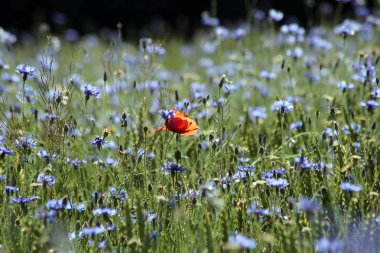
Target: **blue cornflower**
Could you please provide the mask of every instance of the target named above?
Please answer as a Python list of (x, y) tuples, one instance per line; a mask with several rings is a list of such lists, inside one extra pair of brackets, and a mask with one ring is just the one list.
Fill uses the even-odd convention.
[(0, 146), (0, 158), (5, 156), (9, 156), (13, 154), (13, 150), (8, 149), (5, 147), (4, 146)]
[(29, 197), (19, 196), (19, 198), (13, 198), (11, 199), (11, 203), (16, 204), (26, 204), (36, 199), (37, 198), (33, 195)]
[(10, 83), (17, 83), (21, 80), (20, 79), (17, 75), (7, 73), (3, 73), (2, 76), (1, 75), (3, 81)]
[(49, 210), (54, 210), (56, 211), (65, 209), (67, 205), (67, 200), (65, 199), (51, 199), (46, 202), (46, 206), (48, 209)]
[(306, 169), (312, 169), (314, 167), (314, 163), (308, 160), (307, 157), (302, 156), (300, 157), (295, 157), (295, 165), (297, 168)]
[(30, 150), (35, 148), (36, 146), (36, 142), (29, 136), (24, 136), (14, 141), (14, 144), (17, 148), (22, 149), (26, 151), (30, 151)]
[(306, 197), (302, 197), (299, 202), (299, 208), (306, 213), (311, 215), (314, 214), (319, 211), (321, 207), (320, 206), (318, 202), (312, 199), (310, 199)]
[(228, 248), (235, 249), (245, 249), (247, 250), (256, 248), (257, 244), (256, 240), (251, 238), (247, 237), (244, 235), (238, 233), (234, 233), (236, 234), (229, 236), (228, 244)]
[(55, 216), (59, 213), (55, 212), (57, 211), (51, 210), (49, 212), (45, 212), (42, 207), (39, 212), (35, 216), (36, 219), (41, 219), (45, 221), (45, 222), (49, 222), (51, 225), (54, 221)]
[(262, 107), (258, 107), (252, 108), (254, 107), (248, 107), (248, 111), (249, 117), (252, 121), (255, 121), (259, 119), (265, 119), (267, 117), (266, 108)]
[(106, 230), (104, 226), (102, 225), (98, 225), (94, 227), (84, 227), (80, 233), (79, 232), (79, 237), (83, 238), (85, 236), (94, 236), (99, 235), (105, 232)]
[(275, 73), (266, 71), (267, 70), (264, 70), (260, 72), (260, 77), (264, 78), (268, 80), (272, 80), (276, 78), (278, 76)]
[(191, 199), (198, 199), (200, 196), (200, 192), (198, 190), (190, 189), (189, 191), (184, 193), (183, 196), (186, 199), (190, 198)]
[(285, 172), (287, 172), (285, 168), (283, 168), (279, 170), (273, 169), (270, 171), (264, 171), (264, 177), (265, 179), (270, 178), (277, 178), (282, 175), (287, 173)]
[(192, 95), (195, 99), (204, 98), (207, 96), (207, 90), (206, 85), (201, 83), (196, 82), (192, 82), (194, 83), (191, 83), (191, 93)]
[(110, 187), (109, 188), (109, 193), (111, 196), (116, 194), (116, 188), (112, 186)]
[(288, 101), (286, 100), (277, 100), (279, 101), (275, 101), (273, 105), (271, 107), (272, 111), (281, 113), (282, 114), (290, 112), (294, 109), (294, 105)]
[(342, 190), (352, 192), (358, 192), (362, 190), (362, 186), (360, 185), (355, 185), (349, 182), (342, 182), (341, 186)]
[(284, 16), (284, 14), (280, 11), (278, 11), (274, 9), (270, 9), (269, 12), (269, 19), (274, 21), (277, 22), (282, 20)]
[(336, 86), (343, 92), (345, 92), (347, 90), (351, 90), (355, 88), (355, 85), (351, 83), (347, 84), (346, 81), (341, 81), (337, 82)]
[(326, 138), (331, 138), (335, 136), (338, 136), (338, 134), (337, 130), (331, 128), (327, 128), (325, 129), (324, 129), (323, 133), (323, 137)]
[(241, 39), (246, 36), (247, 32), (246, 29), (240, 27), (238, 28), (232, 32), (231, 37), (237, 40)]
[(69, 201), (68, 201), (65, 207), (66, 210), (71, 210), (76, 209), (78, 211), (82, 211), (86, 210), (86, 204), (82, 203), (77, 203)]
[(100, 149), (102, 145), (106, 142), (104, 136), (97, 136), (94, 141), (91, 142), (91, 144), (98, 147), (98, 149)]
[(372, 84), (376, 81), (376, 67), (372, 65), (368, 64), (361, 64), (360, 67), (360, 73), (353, 76), (353, 79), (355, 79), (363, 83), (367, 81)]
[(374, 88), (372, 92), (371, 93), (372, 97), (376, 98), (380, 98), (380, 88)]
[(139, 41), (139, 50), (140, 48), (141, 52), (151, 54), (157, 54), (161, 55), (165, 54), (166, 51), (161, 45), (154, 43), (152, 39), (150, 38), (141, 38)]
[(296, 60), (297, 59), (301, 58), (303, 55), (303, 49), (299, 47), (297, 47), (293, 50), (288, 49), (286, 52), (286, 54), (287, 56), (292, 58)]
[(361, 144), (359, 142), (355, 142), (354, 141), (353, 146), (355, 150), (359, 149), (359, 148)]
[(255, 20), (259, 21), (263, 21), (265, 19), (266, 15), (266, 13), (260, 9), (256, 9), (256, 8), (252, 10), (251, 15)]
[(174, 172), (179, 172), (183, 173), (185, 170), (185, 168), (174, 163), (169, 163), (171, 164), (164, 163), (164, 166), (162, 168), (163, 171), (168, 171), (173, 173)]
[(315, 246), (316, 246), (318, 252), (338, 253), (342, 252), (343, 246), (344, 246), (342, 242), (342, 241), (339, 240), (331, 241), (325, 237), (322, 238), (315, 242)]
[(253, 171), (255, 168), (255, 166), (253, 165), (248, 166), (248, 167), (240, 165), (238, 165), (237, 168), (238, 171), (241, 172), (247, 173)]
[(318, 171), (329, 169), (332, 169), (333, 166), (332, 163), (326, 163), (322, 161), (319, 162), (321, 163), (314, 163), (314, 169)]
[(116, 209), (103, 208), (99, 208), (94, 210), (93, 209), (93, 214), (97, 215), (110, 216), (114, 216), (116, 213)]
[(260, 214), (264, 216), (269, 216), (270, 214), (270, 213), (269, 209), (264, 209), (258, 208), (258, 204), (257, 202), (253, 202), (248, 208), (247, 210), (247, 214), (251, 214), (258, 215)]
[(22, 64), (21, 64), (16, 67), (16, 72), (17, 72), (23, 75), (23, 79), (24, 81), (29, 77), (33, 77), (35, 74), (35, 68), (31, 66)]
[(6, 180), (7, 176), (5, 175), (0, 175), (0, 181), (2, 181)]
[(367, 107), (367, 110), (371, 112), (372, 111), (375, 109), (380, 106), (380, 103), (373, 100), (369, 100), (364, 102), (362, 101), (361, 100), (360, 105), (363, 107)]
[(224, 103), (226, 102), (226, 99), (224, 98), (219, 98), (217, 102), (217, 105), (221, 106), (225, 104)]
[(82, 86), (81, 89), (84, 93), (86, 101), (88, 101), (91, 96), (95, 97), (95, 98), (99, 96), (100, 92), (100, 90), (96, 87), (90, 84), (86, 84)]
[(42, 121), (48, 119), (51, 121), (59, 121), (61, 120), (60, 116), (54, 114), (46, 113), (46, 114), (41, 116), (40, 118)]
[(292, 130), (300, 129), (303, 125), (303, 122), (302, 121), (299, 121), (295, 122), (291, 124), (290, 125), (289, 129)]
[(202, 15), (202, 24), (206, 26), (208, 26), (215, 27), (219, 25), (219, 19), (215, 17), (210, 17), (208, 13), (207, 12), (203, 12)]
[(361, 30), (361, 24), (355, 21), (354, 21), (347, 19), (343, 21), (345, 22), (338, 25), (334, 28), (334, 32), (343, 36), (343, 37), (347, 37), (349, 35), (355, 35), (355, 33)]
[(266, 181), (267, 184), (274, 187), (281, 188), (279, 189), (286, 187), (288, 184), (289, 186), (288, 180), (283, 178), (276, 179), (274, 178), (267, 178)]
[(50, 175), (46, 175), (44, 174), (46, 173), (43, 172), (39, 173), (37, 180), (39, 182), (50, 187), (55, 184), (56, 180), (54, 176)]
[(14, 186), (5, 186), (5, 190), (7, 195), (11, 195), (17, 192), (19, 192), (19, 188), (18, 188)]
[(342, 128), (342, 131), (346, 134), (351, 134), (351, 129), (352, 131), (352, 132), (357, 134), (360, 133), (361, 129), (361, 126), (359, 124), (355, 123), (351, 123), (350, 126), (346, 125), (345, 124)]
[(160, 110), (159, 113), (161, 116), (165, 121), (169, 121), (171, 119), (175, 116), (175, 111), (171, 109), (167, 110)]

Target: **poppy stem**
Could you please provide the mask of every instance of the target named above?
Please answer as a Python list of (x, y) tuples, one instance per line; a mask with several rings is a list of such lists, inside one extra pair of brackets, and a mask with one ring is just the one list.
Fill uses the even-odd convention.
[(173, 138), (175, 134), (174, 131), (173, 133), (168, 141), (167, 141), (164, 154), (164, 158), (166, 161), (167, 152), (169, 145)]

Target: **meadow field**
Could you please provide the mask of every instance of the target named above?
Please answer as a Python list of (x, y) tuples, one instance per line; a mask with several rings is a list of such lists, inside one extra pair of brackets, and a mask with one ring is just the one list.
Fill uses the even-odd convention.
[(59, 34), (50, 33), (43, 25), (36, 33), (18, 36), (0, 27), (0, 93), (1, 97), (0, 182), (0, 252), (7, 252), (344, 252), (380, 253), (380, 128), (379, 124), (380, 90), (377, 68), (380, 58), (380, 16), (365, 14), (331, 24), (304, 27), (300, 24), (280, 24), (282, 13), (272, 10), (268, 13), (256, 11), (251, 22), (225, 27), (214, 16), (202, 15), (204, 26), (190, 41), (174, 35), (128, 41), (123, 38), (122, 26), (109, 33), (79, 35), (73, 28)]

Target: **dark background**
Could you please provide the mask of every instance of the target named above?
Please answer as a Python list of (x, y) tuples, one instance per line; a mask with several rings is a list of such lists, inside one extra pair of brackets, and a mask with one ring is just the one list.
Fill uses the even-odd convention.
[[(138, 36), (141, 31), (157, 30), (161, 31), (169, 27), (169, 31), (189, 35), (201, 25), (201, 12), (205, 10), (212, 11), (211, 0), (110, 0), (106, 1), (74, 0), (2, 0), (0, 6), (0, 26), (11, 31), (35, 31), (40, 23), (44, 22), (50, 25), (52, 31), (57, 32), (70, 27), (76, 29), (81, 33), (95, 32), (104, 27), (115, 29), (118, 22), (122, 23), (124, 32), (128, 31), (129, 36)], [(292, 0), (217, 0), (217, 16), (222, 20), (222, 24), (227, 24), (241, 20), (246, 20), (250, 3), (256, 2), (255, 6), (267, 12), (271, 7), (283, 11), (288, 19), (283, 21), (295, 20), (306, 26), (311, 23), (312, 19), (320, 19), (321, 10), (327, 2), (332, 8), (336, 8), (337, 3), (333, 0), (314, 0), (315, 4), (311, 6), (306, 3), (314, 1)], [(67, 20), (62, 24), (55, 24), (52, 17), (55, 12), (65, 13)], [(352, 11), (353, 3), (344, 3), (343, 8), (344, 13), (349, 15)], [(368, 1), (371, 9), (374, 1)]]

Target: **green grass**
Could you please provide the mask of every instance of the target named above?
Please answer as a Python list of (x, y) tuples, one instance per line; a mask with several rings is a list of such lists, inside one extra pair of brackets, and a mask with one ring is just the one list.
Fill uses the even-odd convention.
[[(2, 81), (1, 120), (5, 139), (1, 145), (14, 151), (11, 156), (3, 155), (0, 161), (0, 175), (6, 175), (0, 187), (15, 186), (20, 190), (13, 194), (0, 191), (0, 246), (6, 252), (183, 252), (219, 252), (243, 250), (243, 246), (233, 244), (230, 237), (236, 232), (256, 240), (257, 244), (253, 252), (317, 252), (316, 241), (324, 237), (342, 242), (342, 252), (375, 252), (379, 245), (379, 151), (378, 108), (371, 111), (359, 104), (372, 98), (371, 92), (379, 83), (352, 81), (352, 75), (361, 71), (352, 67), (357, 62), (377, 67), (378, 51), (372, 47), (380, 42), (377, 33), (368, 41), (361, 39), (360, 33), (344, 39), (327, 27), (323, 37), (331, 43), (332, 48), (326, 52), (309, 47), (306, 40), (295, 45), (278, 44), (279, 31), (254, 28), (242, 39), (213, 40), (212, 29), (189, 43), (170, 37), (159, 43), (167, 52), (163, 55), (140, 52), (135, 43), (100, 41), (92, 45), (85, 39), (75, 43), (69, 43), (58, 37), (40, 38), (31, 46), (18, 45), (2, 49), (2, 60), (11, 67), (0, 72), (18, 75), (20, 80), (14, 83)], [(154, 132), (164, 123), (158, 111), (176, 107), (197, 121), (200, 129), (195, 137), (181, 136), (168, 131)], [(25, 87), (32, 87), (36, 101), (23, 103), (15, 97), (22, 89), (22, 77), (13, 70), (21, 62), (36, 67), (36, 76), (26, 80)], [(38, 216), (50, 214), (46, 202), (53, 199), (62, 199), (63, 203), (83, 203), (85, 210), (57, 210), (52, 222)], [(278, 177), (286, 179), (290, 185), (280, 188), (268, 185), (263, 172), (285, 169), (286, 173)], [(275, 101), (289, 97), (303, 98), (294, 104), (294, 110), (288, 113), (272, 112), (271, 107)], [(87, 102), (80, 86), (89, 82), (101, 90), (99, 98), (90, 97)], [(37, 142), (34, 148), (19, 148), (13, 143), (22, 136), (29, 136)], [(266, 107), (267, 118), (254, 120), (249, 117), (249, 107)], [(101, 226), (106, 230), (111, 224), (114, 229), (96, 235), (82, 236), (83, 228)], [(169, 161), (185, 167), (184, 173), (167, 173), (161, 169)], [(358, 192), (343, 191), (340, 184), (351, 179), (363, 188)], [(208, 90), (195, 99), (190, 89), (193, 82), (203, 83)], [(51, 186), (36, 181), (40, 172), (54, 176), (56, 182)], [(286, 56), (286, 49), (303, 48), (303, 56), (296, 60)], [(36, 199), (26, 204), (13, 204), (10, 199), (34, 195)], [(335, 83), (344, 80), (355, 85), (355, 89), (342, 92)], [(99, 146), (90, 144), (98, 136), (103, 136), (106, 128), (113, 132), (105, 137), (106, 143)], [(95, 215), (92, 211), (98, 208), (116, 209), (116, 215)], [(276, 80), (266, 80), (259, 75), (263, 69), (277, 74)], [(253, 202), (260, 209), (268, 209), (266, 214), (250, 214), (248, 210)], [(320, 80), (313, 84), (304, 77), (305, 72), (318, 74)], [(36, 57), (41, 54), (46, 64), (52, 59), (58, 68), (44, 67)], [(206, 42), (216, 44), (215, 53), (206, 53), (202, 49)], [(40, 120), (46, 112), (60, 116), (59, 120)], [(307, 168), (300, 168), (295, 159), (305, 157), (309, 162)], [(346, 134), (341, 128), (352, 123), (360, 125), (360, 132), (349, 127)], [(326, 128), (337, 129), (338, 136), (326, 137)], [(302, 205), (302, 197), (313, 200), (311, 209)], [(199, 66), (202, 58), (212, 59), (212, 66)], [(302, 126), (296, 130), (289, 130), (290, 124), (301, 120)], [(146, 86), (153, 80), (158, 81), (158, 87), (151, 91)], [(248, 168), (253, 165), (253, 171), (236, 174), (241, 166)], [(61, 41), (60, 50), (51, 50), (56, 39)], [(314, 167), (321, 162), (332, 165), (319, 170)], [(198, 191), (197, 197), (183, 197), (189, 191)], [(308, 57), (316, 58), (307, 68), (304, 63)], [(45, 158), (38, 155), (39, 150), (46, 150), (49, 155)], [(211, 113), (206, 118), (199, 115), (206, 109)], [(117, 198), (108, 191), (110, 187), (115, 187)], [(189, 54), (182, 53), (185, 46), (192, 50)], [(30, 109), (38, 109), (37, 120)], [(224, 73), (229, 82), (220, 82)], [(125, 198), (121, 198), (119, 190), (125, 190)], [(69, 233), (75, 234), (75, 239), (69, 241)], [(54, 91), (61, 91), (59, 96), (52, 97)], [(99, 242), (104, 242), (104, 248), (98, 249)], [(162, 71), (170, 74), (163, 78)], [(225, 103), (216, 103), (223, 98)], [(73, 167), (76, 157), (79, 162)], [(354, 149), (354, 143), (361, 145)]]

